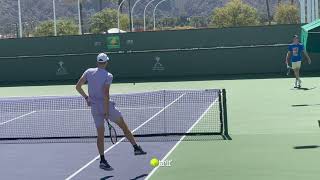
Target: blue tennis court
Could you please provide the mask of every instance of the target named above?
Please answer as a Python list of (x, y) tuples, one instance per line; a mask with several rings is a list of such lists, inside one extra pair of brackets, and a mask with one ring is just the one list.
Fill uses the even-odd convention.
[(112, 99), (121, 111), (131, 130), (137, 137), (138, 143), (149, 153), (145, 156), (134, 156), (132, 146), (122, 136), (121, 130), (115, 126), (119, 136), (119, 142), (114, 145), (107, 140), (105, 147), (106, 157), (115, 170), (110, 172), (104, 171), (98, 168), (98, 159), (95, 141), (95, 129), (89, 108), (84, 103), (83, 99), (78, 97), (45, 97), (23, 98), (8, 98), (0, 100), (2, 114), (0, 123), (1, 153), (4, 157), (0, 163), (4, 179), (16, 179), (23, 177), (30, 179), (145, 179), (153, 168), (149, 164), (151, 157), (162, 159), (186, 133), (222, 133), (219, 109), (219, 90), (206, 90), (204, 91), (159, 91), (144, 93), (113, 95)]

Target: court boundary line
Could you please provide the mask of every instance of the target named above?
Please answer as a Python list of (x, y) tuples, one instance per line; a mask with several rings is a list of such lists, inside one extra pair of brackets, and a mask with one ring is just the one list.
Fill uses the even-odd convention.
[(36, 112), (37, 111), (32, 111), (28, 113), (22, 115), (9, 120), (1, 123), (0, 122), (0, 126), (13, 121), (21, 118), (27, 116)]
[[(209, 106), (202, 114), (192, 126), (188, 129), (186, 133), (189, 133), (200, 121), (207, 113), (211, 108), (218, 100), (218, 97), (213, 103), (209, 105)], [(185, 135), (180, 138), (180, 139), (170, 150), (161, 160), (162, 161), (163, 161), (168, 158), (171, 154), (178, 146), (186, 136), (187, 135)], [(154, 168), (148, 175), (145, 180), (149, 180), (150, 177), (151, 179), (151, 177), (157, 170), (160, 166), (158, 166)]]
[[(154, 118), (162, 112), (173, 104), (184, 96), (187, 93), (185, 93), (181, 95), (169, 104), (163, 108), (151, 117), (146, 121), (133, 130), (132, 133), (133, 133), (139, 129)], [(66, 178), (65, 180), (69, 180), (73, 178), (94, 162), (101, 156), (99, 155), (93, 159), (83, 166), (75, 172)], [(115, 144), (111, 146), (107, 149), (104, 152), (104, 154), (111, 150), (112, 149), (126, 138), (124, 137), (123, 137)]]

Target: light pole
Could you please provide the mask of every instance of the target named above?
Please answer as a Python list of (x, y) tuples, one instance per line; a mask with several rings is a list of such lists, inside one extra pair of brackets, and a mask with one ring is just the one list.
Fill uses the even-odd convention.
[(134, 4), (131, 11), (131, 19), (132, 25), (131, 23), (132, 27), (132, 31), (134, 31), (134, 20), (133, 17), (134, 19), (133, 15), (134, 9), (137, 4), (141, 1), (143, 0), (137, 0)]
[(319, 19), (319, 0), (316, 0), (315, 2), (315, 6), (316, 10), (315, 8), (316, 17), (314, 18)]
[(158, 6), (162, 3), (168, 0), (161, 0), (161, 1), (157, 3), (154, 9), (153, 13), (154, 27), (154, 32), (156, 29), (156, 24), (155, 13)]
[(301, 21), (300, 19), (301, 23), (305, 23), (306, 21), (306, 17), (305, 6), (306, 8), (305, 0), (299, 0), (300, 4), (300, 12), (301, 16), (300, 14)]
[(313, 0), (312, 3), (312, 17), (313, 21), (317, 20), (319, 16), (319, 0)]
[(132, 24), (131, 17), (131, 0), (128, 0), (128, 4), (129, 8), (128, 7), (129, 11), (129, 27), (131, 33), (132, 31), (132, 27), (131, 29)]
[(120, 10), (122, 5), (125, 1), (126, 0), (122, 0), (118, 7), (118, 28), (120, 34)]
[(102, 11), (102, 0), (99, 0), (99, 11)]
[(147, 4), (145, 7), (144, 12), (144, 31), (146, 31), (146, 10), (149, 5), (156, 0), (152, 0), (148, 3)]
[[(311, 22), (315, 20), (315, 0), (312, 0), (311, 4), (311, 8), (312, 16), (311, 14), (312, 19), (311, 17)], [(317, 8), (318, 8), (318, 7), (317, 6)]]
[(266, 0), (267, 11), (268, 21), (269, 25), (271, 25), (271, 21), (270, 12), (269, 0)]
[(78, 0), (78, 13), (79, 27), (79, 34), (82, 34), (82, 17), (81, 19), (82, 14), (81, 9), (82, 9), (81, 5), (82, 7), (81, 2), (81, 0)]
[(54, 36), (57, 36), (57, 29), (56, 16), (56, 11), (55, 0), (53, 0), (53, 9), (54, 23)]
[(312, 7), (311, 9), (312, 5), (312, 0), (307, 0), (307, 23), (310, 23), (312, 20), (311, 21), (312, 17)]
[(21, 4), (20, 0), (18, 0), (18, 6), (19, 20), (19, 37), (22, 38), (22, 24), (21, 9)]

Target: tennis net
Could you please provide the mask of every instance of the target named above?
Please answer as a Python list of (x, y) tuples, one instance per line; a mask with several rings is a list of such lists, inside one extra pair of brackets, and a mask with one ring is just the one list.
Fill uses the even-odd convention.
[[(159, 141), (180, 140), (183, 135), (183, 140), (204, 140), (220, 138), (225, 139), (230, 138), (228, 134), (226, 100), (226, 94), (225, 90), (213, 89), (208, 90), (166, 90), (150, 92), (111, 95), (111, 99), (115, 102), (117, 108), (122, 112), (123, 116), (129, 127), (138, 141)], [(96, 131), (90, 109), (86, 104), (83, 98), (78, 96), (60, 97), (35, 97), (13, 98), (4, 98), (0, 99), (0, 143), (21, 143), (38, 142), (42, 143), (59, 142), (93, 142), (96, 137)], [(121, 129), (114, 124), (119, 137), (123, 137), (124, 135)], [(110, 140), (107, 136), (108, 130), (106, 127), (106, 140)], [(120, 141), (126, 141), (125, 138)]]

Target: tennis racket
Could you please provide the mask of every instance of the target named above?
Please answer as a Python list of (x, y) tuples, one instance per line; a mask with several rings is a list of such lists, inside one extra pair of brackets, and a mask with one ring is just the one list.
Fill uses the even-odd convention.
[(115, 144), (117, 141), (117, 134), (115, 129), (110, 123), (109, 119), (106, 119), (108, 128), (109, 130), (109, 135), (112, 143)]
[(288, 77), (292, 69), (292, 67), (287, 64), (287, 72), (286, 74)]

